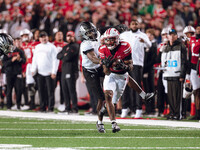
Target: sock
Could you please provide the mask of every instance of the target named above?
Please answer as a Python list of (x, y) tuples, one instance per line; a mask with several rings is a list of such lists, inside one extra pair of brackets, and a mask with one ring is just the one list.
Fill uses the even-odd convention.
[(145, 99), (146, 94), (143, 90), (139, 95), (143, 98), (141, 99)]
[(103, 122), (99, 120), (98, 119), (98, 124), (103, 124)]

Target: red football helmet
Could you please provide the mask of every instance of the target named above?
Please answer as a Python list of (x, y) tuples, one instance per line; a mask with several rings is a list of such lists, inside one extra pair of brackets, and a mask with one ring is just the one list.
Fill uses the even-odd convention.
[(106, 46), (107, 46), (109, 50), (112, 50), (119, 45), (119, 40), (120, 42), (119, 37), (120, 33), (119, 32), (117, 29), (114, 28), (110, 28), (106, 30), (103, 37), (104, 37), (104, 42)]

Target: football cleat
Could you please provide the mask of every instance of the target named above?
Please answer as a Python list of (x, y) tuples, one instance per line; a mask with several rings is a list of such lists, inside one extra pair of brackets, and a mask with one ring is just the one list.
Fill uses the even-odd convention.
[(120, 131), (120, 127), (118, 126), (116, 122), (112, 122), (112, 132), (115, 133)]
[(104, 126), (104, 124), (98, 124), (98, 122), (97, 120), (96, 126), (99, 133), (106, 133)]
[(151, 100), (151, 97), (152, 99), (155, 95), (155, 92), (151, 92), (153, 93), (146, 93), (145, 98), (144, 100), (148, 102), (152, 101)]

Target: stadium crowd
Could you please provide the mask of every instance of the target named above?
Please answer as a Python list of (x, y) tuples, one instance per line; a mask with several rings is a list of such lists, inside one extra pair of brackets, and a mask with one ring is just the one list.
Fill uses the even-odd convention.
[[(58, 80), (61, 86), (60, 95), (61, 98), (60, 103), (64, 108), (64, 113), (78, 113), (76, 88), (75, 84), (78, 77), (78, 71), (82, 69), (78, 66), (79, 56), (79, 45), (82, 39), (79, 33), (81, 22), (92, 22), (102, 35), (107, 27), (116, 27), (121, 23), (124, 31), (120, 31), (120, 39), (130, 42), (128, 38), (135, 39), (134, 44), (130, 44), (132, 48), (133, 62), (134, 70), (128, 73), (143, 87), (145, 92), (153, 92), (157, 90), (156, 96), (148, 103), (143, 104), (139, 95), (127, 87), (117, 107), (120, 111), (121, 117), (124, 118), (128, 115), (136, 118), (140, 118), (144, 115), (148, 115), (158, 113), (157, 116), (162, 116), (168, 113), (166, 111), (169, 106), (170, 112), (166, 119), (179, 120), (188, 117), (190, 114), (191, 99), (195, 99), (196, 109), (196, 115), (191, 119), (200, 120), (200, 79), (196, 73), (198, 72), (197, 65), (200, 49), (200, 0), (108, 0), (31, 0), (0, 0), (0, 33), (6, 33), (12, 36), (14, 40), (15, 49), (13, 54), (2, 58), (1, 67), (1, 93), (0, 108), (3, 108), (5, 102), (4, 97), (6, 94), (7, 105), (7, 109), (22, 110), (35, 109), (35, 92), (38, 90), (40, 102), (40, 111), (54, 112), (55, 97), (54, 93)], [(174, 51), (173, 45), (181, 49), (180, 52), (181, 65), (180, 70), (175, 70), (175, 75), (169, 77), (163, 68), (169, 60), (167, 54)], [(91, 114), (96, 114), (97, 100), (96, 95), (92, 92), (91, 87), (86, 81), (87, 88), (90, 95)], [(16, 105), (13, 106), (12, 93), (13, 86), (15, 88), (16, 98)], [(21, 104), (21, 98), (23, 94), (25, 101), (23, 107)], [(193, 80), (195, 75), (192, 91), (189, 79)], [(193, 55), (193, 48), (197, 45), (196, 53)], [(193, 63), (193, 56), (197, 57)], [(134, 51), (135, 44), (138, 49)], [(162, 80), (165, 76), (167, 80)], [(194, 98), (190, 98), (193, 93)], [(138, 43), (142, 43), (140, 47)], [(143, 54), (139, 53), (143, 50)], [(189, 76), (192, 67), (191, 75)], [(69, 106), (72, 102), (72, 107)], [(140, 37), (138, 41), (137, 36)], [(4, 81), (6, 75), (6, 82)]]

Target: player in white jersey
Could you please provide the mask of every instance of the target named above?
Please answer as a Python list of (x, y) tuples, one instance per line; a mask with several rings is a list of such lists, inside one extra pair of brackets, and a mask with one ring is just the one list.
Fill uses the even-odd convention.
[(97, 128), (100, 133), (105, 133), (105, 131), (104, 126), (102, 121), (103, 119), (103, 113), (104, 109), (103, 105), (104, 105), (103, 101), (105, 100), (104, 93), (102, 87), (100, 83), (100, 78), (103, 77), (104, 77), (104, 75), (102, 67), (99, 62), (100, 62), (100, 59), (98, 57), (98, 49), (100, 46), (100, 35), (99, 31), (97, 31), (96, 27), (90, 22), (82, 22), (80, 26), (80, 30), (83, 40), (80, 46), (80, 49), (82, 58), (82, 62), (83, 74), (88, 84), (89, 88), (91, 88), (93, 93), (97, 96), (98, 100), (97, 109), (98, 119), (97, 124)]

